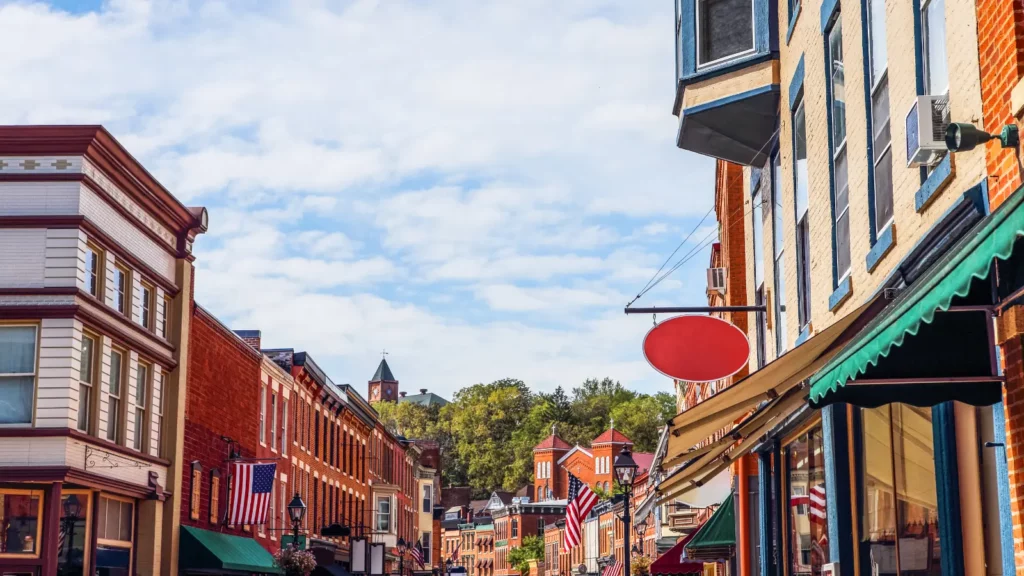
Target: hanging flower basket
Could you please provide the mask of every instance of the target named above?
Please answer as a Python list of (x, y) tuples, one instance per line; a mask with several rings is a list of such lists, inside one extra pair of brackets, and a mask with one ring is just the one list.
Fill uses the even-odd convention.
[(275, 564), (285, 572), (287, 576), (306, 576), (316, 568), (317, 564), (314, 556), (311, 551), (299, 550), (289, 547), (284, 547), (274, 554)]

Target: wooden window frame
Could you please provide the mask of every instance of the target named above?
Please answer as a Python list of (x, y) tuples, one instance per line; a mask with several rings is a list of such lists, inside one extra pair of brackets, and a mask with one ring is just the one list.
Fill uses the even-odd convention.
[(96, 538), (96, 544), (98, 545), (128, 549), (130, 554), (129, 561), (130, 566), (134, 565), (134, 541), (138, 507), (137, 502), (133, 499), (119, 496), (103, 492), (100, 496), (100, 502), (105, 499), (127, 503), (132, 505), (132, 525), (129, 532), (132, 536), (132, 540), (127, 541), (104, 538)]
[(269, 392), (270, 394), (269, 400), (270, 402), (270, 439), (269, 446), (271, 451), (276, 453), (278, 450), (278, 430), (277, 426), (278, 422), (278, 417), (277, 413), (278, 407), (278, 393), (271, 388)]
[[(152, 407), (154, 372), (154, 363), (140, 359), (137, 364), (136, 379), (136, 394), (134, 398), (134, 409), (136, 417), (136, 424), (135, 433), (140, 435), (139, 426), (140, 425), (138, 416), (141, 410), (145, 426), (142, 429), (139, 439), (141, 446), (133, 448), (144, 454), (148, 454), (151, 441)], [(138, 401), (139, 400), (138, 389), (141, 379), (141, 372), (144, 366), (147, 374), (146, 390), (142, 399), (145, 404), (140, 408)], [(133, 445), (135, 440), (133, 437)]]
[[(106, 264), (106, 254), (104, 250), (94, 243), (86, 241), (86, 281), (85, 292), (102, 303), (104, 297)], [(96, 255), (96, 271), (92, 275), (95, 280), (96, 287), (94, 293), (89, 282), (89, 275), (91, 271), (89, 268), (89, 259), (88, 255), (90, 251)]]
[[(132, 318), (133, 283), (131, 270), (125, 266), (115, 263), (114, 268), (114, 309), (120, 314), (131, 320)], [(122, 275), (124, 282), (123, 290), (117, 280), (118, 272)], [(122, 304), (121, 299), (123, 299), (123, 309), (121, 308)]]
[(171, 317), (171, 312), (173, 309), (173, 298), (165, 295), (162, 299), (162, 303), (163, 309), (162, 313), (163, 319), (162, 331), (161, 335), (164, 339), (169, 341), (172, 335), (171, 330), (172, 326), (170, 321)]
[[(93, 522), (93, 492), (86, 489), (62, 489), (61, 494), (61, 499), (66, 496), (73, 495), (79, 496), (85, 510), (85, 528), (84, 543), (83, 568), (90, 566), (93, 549), (91, 545), (92, 540)], [(63, 508), (61, 505), (61, 518), (63, 518)]]
[(189, 516), (191, 520), (198, 521), (201, 514), (201, 489), (203, 481), (202, 465), (197, 460), (191, 463), (191, 478), (189, 508)]
[[(83, 330), (83, 342), (87, 339), (92, 342), (92, 355), (89, 376), (92, 382), (84, 382), (81, 377), (83, 373), (82, 364), (85, 358), (85, 350), (84, 343), (80, 351), (79, 378), (79, 421), (76, 425), (78, 430), (96, 436), (99, 401), (100, 397), (102, 374), (101, 366), (102, 342), (102, 337), (88, 330)], [(89, 401), (85, 409), (85, 429), (81, 428), (82, 404), (82, 391), (84, 386), (88, 388)]]
[(44, 521), (43, 510), (43, 506), (45, 498), (45, 490), (14, 489), (0, 488), (0, 494), (23, 495), (36, 496), (38, 499), (37, 512), (36, 533), (34, 541), (34, 552), (30, 553), (10, 553), (6, 552), (0, 553), (0, 558), (28, 559), (29, 558), (40, 558), (40, 554), (43, 544), (41, 540)]
[(267, 407), (267, 399), (268, 389), (265, 384), (261, 384), (259, 399), (259, 444), (262, 446), (266, 446)]
[(216, 525), (220, 523), (220, 519), (219, 515), (220, 509), (220, 473), (219, 469), (213, 469), (210, 473), (210, 478), (209, 511), (209, 523)]
[[(128, 350), (112, 346), (110, 367), (114, 366), (114, 354), (118, 354), (121, 358), (119, 373), (119, 389), (116, 397), (118, 405), (116, 412), (110, 409), (111, 389), (112, 380), (108, 380), (107, 384), (108, 406), (108, 420), (105, 438), (119, 445), (123, 445), (125, 441), (125, 436), (127, 405), (127, 395), (128, 391), (126, 385), (130, 370), (130, 354)], [(110, 437), (110, 426), (114, 426), (114, 438)]]
[(140, 309), (140, 324), (143, 328), (151, 333), (156, 333), (156, 287), (147, 281), (141, 281), (140, 298), (141, 302)]

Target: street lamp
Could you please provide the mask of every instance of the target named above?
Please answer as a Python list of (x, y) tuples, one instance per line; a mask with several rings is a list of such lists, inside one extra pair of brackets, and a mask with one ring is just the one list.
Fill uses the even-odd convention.
[(299, 531), (299, 526), (306, 511), (306, 506), (297, 492), (287, 507), (288, 512), (293, 528), (293, 547), (298, 549)]
[(450, 575), (454, 564), (453, 560), (449, 557), (445, 562), (445, 565), (447, 570), (446, 575)]
[(61, 528), (64, 532), (65, 538), (64, 537), (68, 557), (66, 562), (71, 563), (70, 552), (74, 544), (74, 533), (76, 525), (82, 514), (82, 506), (76, 494), (70, 494), (64, 499), (63, 506), (64, 517)]
[(643, 546), (644, 544), (644, 539), (648, 522), (648, 517), (646, 516), (641, 520), (637, 521), (635, 525), (635, 531), (637, 538), (637, 543), (634, 547), (640, 555), (644, 554)]
[(624, 537), (624, 576), (631, 576), (630, 559), (630, 502), (632, 494), (632, 486), (638, 466), (632, 457), (631, 452), (628, 446), (624, 446), (614, 462), (614, 470), (616, 478), (624, 493), (624, 506), (622, 520), (624, 527), (623, 533)]
[(399, 537), (397, 544), (400, 559), (399, 574), (404, 576), (404, 558), (407, 551), (407, 544), (403, 537)]

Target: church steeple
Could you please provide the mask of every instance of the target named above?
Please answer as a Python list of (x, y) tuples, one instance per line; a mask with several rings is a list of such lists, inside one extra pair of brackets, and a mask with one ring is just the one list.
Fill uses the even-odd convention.
[(397, 402), (399, 395), (399, 384), (397, 380), (394, 376), (384, 356), (388, 353), (382, 351), (382, 358), (373, 376), (369, 382), (369, 402), (374, 403), (384, 401)]

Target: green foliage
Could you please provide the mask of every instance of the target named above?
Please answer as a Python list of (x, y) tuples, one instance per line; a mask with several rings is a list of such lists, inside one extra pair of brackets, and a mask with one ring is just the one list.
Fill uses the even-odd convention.
[(459, 391), (451, 403), (440, 409), (430, 409), (410, 403), (378, 406), (382, 420), (390, 427), (409, 438), (430, 438), (441, 443), (444, 464), (443, 481), (448, 485), (470, 485), (474, 498), (486, 498), (494, 489), (515, 490), (531, 482), (533, 477), (533, 447), (550, 434), (552, 424), (557, 424), (559, 436), (571, 444), (589, 445), (593, 439), (609, 428), (610, 418), (614, 418), (616, 427), (633, 440), (635, 451), (651, 452), (656, 448), (659, 428), (675, 414), (675, 396), (662, 391), (652, 396), (631, 391), (616, 381), (605, 378), (587, 380), (567, 394), (561, 386), (550, 393), (532, 393), (522, 380), (506, 379), (486, 384), (475, 384)]
[(544, 557), (544, 541), (542, 536), (528, 536), (523, 539), (521, 547), (511, 549), (508, 553), (507, 560), (510, 565), (520, 570), (521, 574), (527, 574), (529, 570), (528, 561), (531, 560), (543, 561)]

